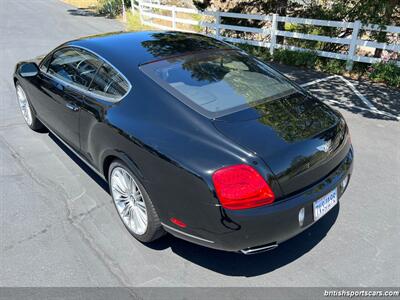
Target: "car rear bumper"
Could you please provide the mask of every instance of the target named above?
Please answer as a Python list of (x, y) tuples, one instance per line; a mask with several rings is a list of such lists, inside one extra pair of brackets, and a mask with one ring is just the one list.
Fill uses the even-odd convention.
[[(220, 209), (222, 217), (221, 224), (224, 228), (217, 233), (192, 230), (188, 232), (164, 224), (164, 228), (173, 235), (204, 246), (227, 251), (241, 252), (245, 254), (251, 254), (273, 249), (283, 242), (297, 235), (315, 223), (314, 218), (313, 203), (336, 188), (338, 199), (340, 199), (348, 184), (344, 187), (340, 185), (346, 177), (350, 180), (353, 166), (353, 150), (351, 149), (347, 155), (335, 170), (320, 182), (300, 193), (279, 201), (271, 205), (250, 209), (237, 211)], [(302, 224), (299, 223), (299, 211), (304, 208), (304, 220)]]

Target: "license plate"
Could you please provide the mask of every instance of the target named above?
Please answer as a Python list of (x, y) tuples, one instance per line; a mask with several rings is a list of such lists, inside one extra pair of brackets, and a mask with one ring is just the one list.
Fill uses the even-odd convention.
[(336, 188), (330, 192), (329, 193), (313, 203), (314, 215), (314, 221), (316, 221), (326, 214), (329, 211), (336, 205), (338, 201), (337, 196), (337, 188)]

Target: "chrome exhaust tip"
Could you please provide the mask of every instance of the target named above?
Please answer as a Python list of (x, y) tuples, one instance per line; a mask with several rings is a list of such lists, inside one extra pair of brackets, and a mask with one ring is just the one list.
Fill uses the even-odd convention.
[(254, 247), (244, 249), (240, 250), (240, 252), (246, 255), (249, 255), (256, 254), (268, 251), (275, 249), (279, 245), (275, 242), (266, 245)]

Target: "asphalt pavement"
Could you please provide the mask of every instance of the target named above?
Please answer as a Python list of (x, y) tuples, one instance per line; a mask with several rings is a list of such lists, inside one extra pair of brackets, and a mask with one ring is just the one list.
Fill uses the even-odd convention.
[[(247, 256), (207, 249), (167, 236), (150, 245), (143, 245), (131, 237), (118, 218), (104, 182), (49, 133), (34, 133), (25, 125), (17, 105), (12, 79), (12, 74), (15, 63), (47, 52), (66, 40), (91, 34), (121, 30), (124, 26), (117, 21), (79, 13), (72, 7), (56, 0), (0, 0), (0, 231), (0, 286), (256, 286), (396, 286), (400, 281), (400, 196), (400, 122), (394, 117), (399, 116), (399, 92), (381, 85), (362, 81), (351, 81), (349, 86), (338, 77), (308, 85), (311, 91), (341, 111), (348, 122), (355, 151), (355, 163), (354, 174), (347, 191), (341, 199), (339, 206), (308, 230), (272, 251), (257, 255)], [(277, 65), (280, 69), (302, 85), (328, 76), (314, 71), (291, 68)], [(372, 109), (357, 94), (351, 85), (371, 103), (376, 110)]]

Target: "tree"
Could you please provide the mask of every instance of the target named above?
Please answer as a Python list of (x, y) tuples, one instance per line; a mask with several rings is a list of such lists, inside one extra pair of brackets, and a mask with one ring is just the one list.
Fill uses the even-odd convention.
[[(310, 18), (343, 21), (351, 22), (358, 20), (365, 24), (375, 24), (380, 25), (380, 28), (385, 28), (385, 25), (393, 25), (398, 26), (400, 23), (400, 0), (336, 0), (334, 1), (313, 1), (303, 6), (295, 12), (295, 16)], [(351, 28), (343, 29), (332, 27), (320, 27), (317, 34), (332, 36), (346, 37), (352, 34)], [(388, 35), (382, 31), (375, 31), (371, 33), (371, 37), (379, 42), (387, 42)], [(342, 50), (345, 46), (338, 44), (325, 44), (321, 45), (321, 50), (332, 51)], [(315, 26), (302, 26), (303, 32), (310, 33), (315, 33)], [(382, 49), (376, 49), (375, 56), (380, 58)]]
[[(355, 2), (352, 10), (350, 11), (349, 16), (352, 19), (357, 19), (365, 23), (369, 23), (381, 25), (381, 28), (383, 28), (387, 25), (393, 25), (398, 26), (400, 23), (400, 0), (365, 0), (363, 1), (351, 1)], [(375, 32), (371, 35), (379, 42), (387, 42), (387, 36), (386, 32), (381, 31), (379, 32)], [(376, 49), (374, 57), (380, 57), (382, 53), (382, 49)]]
[[(193, 2), (198, 9), (208, 9), (213, 8), (222, 11), (237, 13), (266, 14), (271, 14), (275, 13), (284, 16), (288, 14), (293, 7), (297, 7), (299, 3), (286, 0), (234, 0), (230, 1), (218, 0), (194, 0)], [(243, 26), (249, 26), (262, 27), (267, 22), (253, 20), (226, 18), (221, 21), (221, 23)], [(284, 30), (284, 22), (278, 22), (278, 30)], [(278, 37), (278, 43), (283, 43), (283, 37)], [(243, 33), (240, 32), (235, 32), (239, 35)]]

